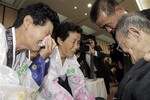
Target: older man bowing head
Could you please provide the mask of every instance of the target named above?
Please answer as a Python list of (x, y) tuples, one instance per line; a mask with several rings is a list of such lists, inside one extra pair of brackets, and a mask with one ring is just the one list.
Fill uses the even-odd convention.
[(140, 15), (135, 13), (131, 13), (123, 16), (120, 20), (116, 28), (116, 39), (119, 45), (118, 45), (117, 49), (129, 55), (130, 55), (131, 59), (133, 64), (135, 64), (125, 76), (122, 81), (119, 87), (118, 92), (118, 100), (149, 100), (150, 98), (149, 94), (150, 88), (149, 89), (150, 83), (149, 79), (150, 77), (150, 67), (149, 56), (150, 44), (149, 46), (150, 40), (150, 21), (143, 16)]

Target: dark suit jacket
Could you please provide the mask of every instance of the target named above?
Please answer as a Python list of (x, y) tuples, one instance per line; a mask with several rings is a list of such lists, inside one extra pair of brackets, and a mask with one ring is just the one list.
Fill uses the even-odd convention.
[(150, 80), (149, 82), (150, 78), (150, 62), (145, 62), (144, 59), (141, 59), (137, 64), (133, 66), (125, 76), (119, 86), (118, 91), (118, 100), (150, 100)]
[[(109, 86), (110, 74), (110, 70), (107, 65), (104, 61), (105, 54), (103, 53), (101, 48), (99, 47), (101, 46), (95, 46), (95, 48), (94, 48), (97, 52), (98, 56), (94, 56), (94, 63), (97, 70), (96, 75), (96, 77), (103, 78), (104, 78), (105, 83), (108, 94), (109, 92)], [(81, 68), (80, 66), (81, 69), (85, 75), (86, 76), (89, 78), (90, 78), (90, 71), (91, 71), (89, 66), (88, 65), (86, 61), (86, 55), (85, 57), (86, 53), (85, 52), (81, 52), (80, 57), (78, 59), (79, 64), (80, 62)]]

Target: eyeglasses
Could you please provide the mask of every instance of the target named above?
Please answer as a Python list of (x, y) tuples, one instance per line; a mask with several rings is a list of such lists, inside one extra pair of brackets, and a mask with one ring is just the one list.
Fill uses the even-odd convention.
[(123, 36), (121, 40), (120, 45), (119, 43), (116, 49), (122, 53), (123, 53), (124, 56), (129, 56), (129, 54), (123, 51), (120, 46), (125, 38), (125, 36)]

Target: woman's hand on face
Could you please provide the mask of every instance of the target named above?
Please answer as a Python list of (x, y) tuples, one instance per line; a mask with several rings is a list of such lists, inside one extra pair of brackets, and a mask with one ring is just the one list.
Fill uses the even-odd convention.
[(55, 39), (51, 39), (53, 38), (49, 35), (50, 36), (46, 37), (45, 43), (45, 47), (43, 49), (42, 47), (39, 53), (43, 59), (46, 59), (53, 51), (56, 45), (55, 41), (53, 40)]

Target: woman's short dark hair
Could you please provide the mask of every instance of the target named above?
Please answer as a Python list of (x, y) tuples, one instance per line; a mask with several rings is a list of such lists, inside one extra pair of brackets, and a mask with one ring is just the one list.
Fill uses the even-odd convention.
[(33, 22), (35, 25), (39, 25), (43, 26), (47, 21), (48, 20), (50, 20), (52, 23), (54, 27), (57, 26), (58, 22), (59, 24), (59, 18), (56, 12), (52, 10), (49, 6), (43, 3), (39, 2), (40, 3), (28, 5), (26, 8), (22, 8), (18, 11), (18, 15), (13, 25), (13, 27), (17, 28), (21, 26), (25, 17), (25, 16), (29, 15), (33, 18)]
[(94, 41), (95, 45), (97, 45), (96, 38), (95, 36), (90, 34), (91, 35), (85, 35), (82, 37), (84, 41), (85, 40), (92, 39)]
[(83, 32), (82, 28), (79, 26), (71, 22), (64, 22), (66, 23), (62, 23), (56, 28), (56, 32), (53, 34), (53, 38), (54, 38), (56, 43), (58, 44), (57, 40), (58, 38), (58, 37), (63, 41), (64, 41), (68, 38), (66, 37), (69, 37), (69, 32), (76, 32), (80, 34), (84, 33)]

